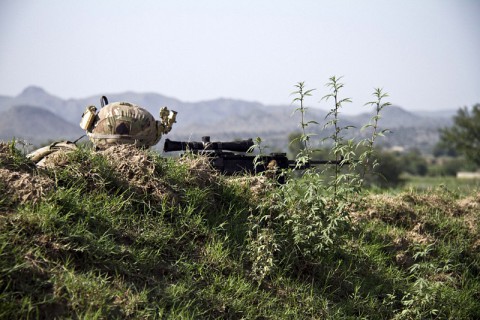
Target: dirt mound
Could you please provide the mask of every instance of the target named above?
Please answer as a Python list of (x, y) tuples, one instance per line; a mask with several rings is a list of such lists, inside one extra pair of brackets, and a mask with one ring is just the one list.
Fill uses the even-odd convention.
[(32, 173), (22, 172), (1, 168), (0, 169), (0, 183), (5, 191), (13, 203), (37, 202), (48, 192), (54, 188), (54, 181), (47, 177), (39, 175), (35, 175)]
[(476, 211), (480, 210), (480, 193), (478, 193), (478, 194), (461, 199), (457, 201), (458, 206), (462, 209), (462, 211), (476, 210)]
[[(463, 199), (457, 200), (457, 204), (465, 214), (464, 215), (464, 219), (467, 225), (470, 232), (474, 234), (478, 234), (480, 230), (480, 193)], [(480, 248), (480, 236), (475, 247)]]
[(378, 219), (390, 224), (405, 227), (413, 227), (417, 222), (417, 214), (409, 202), (402, 198), (397, 196), (377, 195), (371, 195), (365, 203), (365, 207), (361, 210), (352, 214), (352, 218), (356, 221), (360, 221), (366, 219)]
[(438, 239), (448, 237), (449, 230), (440, 228), (438, 220), (442, 217), (455, 223), (459, 223), (465, 227), (475, 240), (471, 243), (473, 251), (480, 248), (479, 228), (480, 216), (480, 194), (459, 199), (450, 194), (434, 193), (424, 194), (407, 192), (397, 195), (372, 195), (362, 201), (362, 207), (351, 215), (353, 223), (360, 223), (371, 220), (378, 220), (397, 228), (389, 228), (385, 236), (386, 241), (392, 243), (388, 246), (395, 254), (395, 259), (397, 264), (408, 268), (414, 261), (413, 256), (414, 248), (433, 246)]
[(271, 179), (263, 175), (259, 176), (255, 176), (240, 176), (232, 177), (226, 180), (227, 183), (238, 184), (249, 189), (254, 199), (255, 200), (259, 199), (274, 188), (275, 188), (275, 185)]
[[(60, 177), (59, 183), (70, 183), (67, 181), (85, 181), (90, 189), (103, 185), (119, 185), (123, 189), (128, 189), (154, 202), (161, 202), (167, 199), (175, 201), (179, 196), (165, 178), (167, 168), (157, 156), (147, 150), (139, 149), (131, 145), (119, 145), (91, 154), (87, 150), (79, 149), (68, 149), (59, 148), (42, 159), (42, 166), (37, 168), (33, 162), (24, 156), (10, 144), (0, 142), (0, 187), (4, 187), (7, 191), (4, 197), (9, 204), (30, 201), (37, 202), (49, 191), (53, 189), (55, 184), (52, 177)], [(217, 182), (218, 174), (211, 166), (209, 159), (205, 157), (184, 157), (177, 161), (184, 166), (183, 176), (185, 183), (198, 186), (204, 187)]]
[(184, 165), (188, 168), (187, 173), (186, 179), (188, 183), (194, 184), (203, 187), (213, 183), (216, 183), (218, 178), (218, 173), (212, 166), (207, 156), (194, 155), (190, 156), (186, 156), (182, 157), (178, 160), (180, 164)]
[(46, 193), (54, 188), (54, 181), (47, 177), (37, 174), (34, 165), (24, 158), (15, 147), (11, 144), (0, 142), (0, 187), (4, 190), (2, 191), (4, 199), (7, 203), (1, 203), (4, 205), (30, 202), (37, 203)]
[(148, 195), (152, 200), (160, 202), (168, 198), (175, 199), (177, 196), (173, 190), (161, 177), (161, 170), (151, 155), (148, 151), (139, 149), (131, 145), (117, 145), (100, 152), (107, 160), (110, 165), (112, 166), (117, 177), (124, 186), (129, 187), (141, 194)]
[(30, 170), (34, 168), (34, 164), (30, 161), (24, 158), (16, 148), (15, 150), (15, 144), (11, 143), (0, 142), (0, 165), (5, 168), (13, 169), (18, 170)]

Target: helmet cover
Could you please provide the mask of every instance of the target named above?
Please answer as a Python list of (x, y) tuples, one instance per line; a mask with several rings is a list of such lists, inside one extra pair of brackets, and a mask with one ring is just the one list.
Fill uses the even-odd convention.
[(87, 135), (97, 148), (103, 149), (109, 146), (119, 144), (133, 144), (140, 147), (149, 147), (155, 145), (160, 140), (161, 134), (159, 128), (159, 124), (151, 114), (146, 110), (136, 105), (126, 102), (113, 102), (103, 107), (98, 113), (95, 119), (94, 125), (91, 131), (87, 131)]

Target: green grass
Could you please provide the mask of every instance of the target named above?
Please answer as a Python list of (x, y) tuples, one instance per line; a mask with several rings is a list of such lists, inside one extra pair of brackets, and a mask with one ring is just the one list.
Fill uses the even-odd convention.
[[(480, 317), (480, 197), (478, 191), (439, 188), (425, 192), (413, 190), (372, 195), (363, 192), (358, 206), (349, 212), (350, 220), (334, 244), (317, 256), (302, 257), (302, 252), (287, 253), (289, 235), (277, 232), (275, 228), (279, 212), (264, 210), (277, 191), (265, 185), (262, 193), (253, 193), (249, 187), (214, 174), (208, 168), (147, 153), (151, 170), (142, 177), (131, 177), (137, 168), (131, 162), (127, 168), (113, 164), (104, 156), (83, 148), (70, 156), (68, 166), (37, 172), (23, 157), (2, 155), (0, 169), (49, 177), (54, 185), (41, 198), (22, 201), (14, 196), (11, 185), (5, 186), (0, 205), (0, 319), (35, 319), (72, 318), (99, 319), (356, 319), (474, 319)], [(251, 233), (267, 237), (254, 243), (267, 246), (252, 256)], [(260, 280), (254, 272), (255, 258), (260, 258), (260, 266), (271, 267)]]
[(480, 187), (480, 179), (457, 179), (456, 177), (446, 176), (445, 177), (437, 176), (432, 177), (426, 176), (409, 176), (404, 177), (405, 183), (402, 187), (402, 189), (407, 190), (412, 189), (420, 191), (426, 191), (431, 189), (440, 188), (444, 188), (456, 192), (467, 194), (472, 192), (472, 190), (478, 190)]

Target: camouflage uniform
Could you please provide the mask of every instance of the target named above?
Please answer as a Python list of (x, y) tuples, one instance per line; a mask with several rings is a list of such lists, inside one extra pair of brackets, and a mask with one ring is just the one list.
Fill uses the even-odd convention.
[(35, 163), (37, 167), (44, 168), (55, 167), (58, 163), (58, 159), (59, 155), (63, 155), (71, 152), (76, 150), (77, 148), (74, 142), (66, 141), (58, 141), (60, 142), (55, 142), (47, 146), (38, 149), (26, 155), (26, 157)]

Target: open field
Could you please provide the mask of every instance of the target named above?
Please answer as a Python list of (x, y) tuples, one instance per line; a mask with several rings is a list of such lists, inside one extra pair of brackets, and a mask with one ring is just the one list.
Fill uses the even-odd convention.
[(455, 177), (429, 177), (409, 176), (405, 178), (405, 183), (402, 187), (403, 190), (407, 190), (411, 189), (419, 191), (426, 191), (434, 189), (438, 189), (443, 188), (450, 191), (454, 192), (458, 192), (464, 194), (468, 194), (475, 190), (480, 190), (480, 179), (459, 179)]

